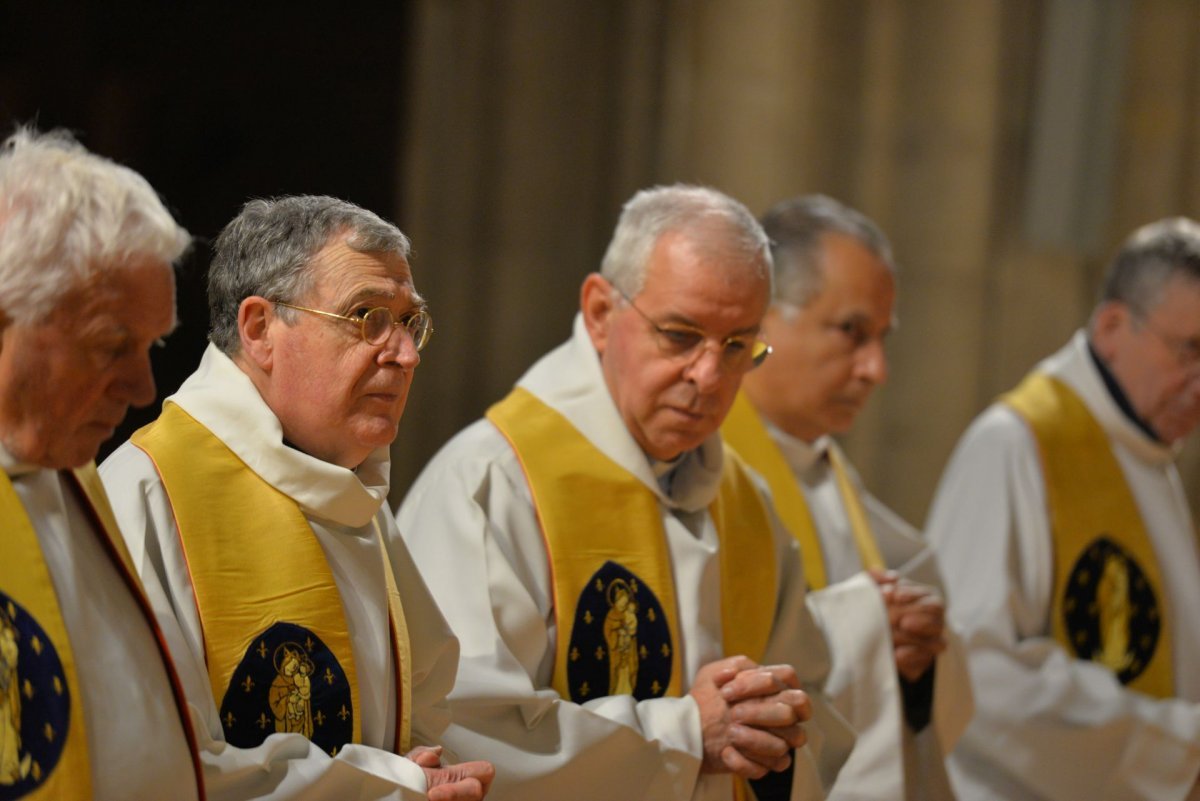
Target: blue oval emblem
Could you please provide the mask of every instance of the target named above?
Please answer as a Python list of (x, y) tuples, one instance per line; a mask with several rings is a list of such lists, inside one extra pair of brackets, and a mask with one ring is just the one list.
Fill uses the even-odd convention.
[(1064, 624), (1073, 649), (1079, 658), (1099, 663), (1110, 669), (1122, 684), (1129, 684), (1147, 668), (1157, 646), (1162, 622), (1155, 592), (1134, 556), (1108, 537), (1101, 535), (1081, 555), (1073, 567), (1064, 590), (1063, 605)]
[(226, 740), (233, 745), (246, 748), (257, 746), (271, 734), (282, 732), (302, 734), (332, 756), (353, 739), (353, 709), (349, 684), (341, 665), (320, 638), (304, 627), (278, 621), (254, 639), (234, 672), (221, 704), (220, 717)]
[(666, 692), (671, 676), (673, 645), (667, 621), (657, 597), (643, 581), (628, 569), (610, 560), (592, 575), (578, 599), (568, 652), (567, 676), (571, 700), (578, 703), (609, 695), (630, 694), (639, 700), (660, 697)]
[(34, 617), (4, 593), (0, 591), (0, 801), (22, 798), (45, 782), (60, 760), (66, 741), (71, 712), (71, 698), (61, 661), (50, 639)]

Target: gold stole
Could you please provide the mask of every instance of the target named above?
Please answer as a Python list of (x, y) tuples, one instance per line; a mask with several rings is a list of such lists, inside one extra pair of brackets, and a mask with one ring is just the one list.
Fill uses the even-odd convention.
[[(354, 659), (342, 601), (321, 545), (296, 502), (261, 479), (213, 434), (174, 403), (167, 402), (159, 419), (135, 433), (130, 440), (152, 458), (167, 493), (187, 562), (202, 626), (210, 681), (218, 707), (228, 691), (233, 674), (259, 636), (279, 621), (294, 624), (313, 632), (325, 644), (343, 670), (349, 687), (353, 717), (352, 742), (361, 743), (361, 710)], [(396, 749), (400, 754), (409, 750), (411, 681), (408, 638), (398, 594), (380, 532), (380, 546), (386, 576), (393, 655), (397, 669)]]
[[(771, 438), (760, 416), (744, 392), (739, 393), (722, 427), (722, 435), (769, 484), (777, 513), (799, 543), (804, 561), (805, 576), (808, 587), (815, 590), (823, 589), (828, 582), (820, 540), (801, 486), (779, 448)], [(881, 569), (886, 567), (857, 490), (850, 478), (843, 454), (836, 443), (830, 442), (828, 457), (860, 558), (865, 569)]]
[(886, 567), (858, 492), (851, 479), (844, 455), (836, 442), (830, 441), (827, 453), (856, 545), (863, 567), (868, 570), (882, 570)]
[[(46, 687), (38, 690), (68, 695), (66, 732), (56, 730), (47, 720), (38, 734), (51, 743), (57, 738), (62, 744), (57, 764), (49, 767), (50, 775), (22, 799), (91, 798), (90, 769), (82, 702), (76, 671), (77, 667), (51, 578), (31, 522), (7, 474), (0, 472), (0, 522), (5, 532), (5, 559), (0, 561), (0, 589), (13, 601), (0, 613), (1, 623), (13, 636), (19, 660), (32, 659), (50, 669)], [(72, 489), (101, 546), (134, 599), (153, 632), (192, 759), (198, 799), (204, 800), (205, 793), (195, 736), (181, 686), (151, 608), (142, 591), (134, 566), (121, 536), (94, 465), (90, 464), (61, 474), (64, 486)], [(8, 713), (16, 719), (0, 721), (0, 725), (21, 726), (20, 708), (15, 705), (33, 698), (35, 690), (29, 679), (17, 684), (17, 663), (6, 666), (12, 669)], [(6, 776), (5, 784), (14, 785), (30, 776), (38, 782), (45, 767), (27, 753), (23, 759), (17, 748), (16, 776)], [(16, 617), (21, 614), (31, 617), (50, 641), (48, 648), (35, 633), (30, 643), (21, 643), (16, 637)], [(50, 660), (56, 653), (61, 672), (53, 670)]]
[[(1174, 695), (1169, 617), (1157, 558), (1134, 499), (1107, 438), (1080, 398), (1060, 380), (1034, 371), (1013, 391), (1000, 398), (1027, 422), (1038, 445), (1044, 475), (1055, 562), (1052, 626), (1053, 636), (1071, 652), (1109, 667), (1114, 673), (1132, 674), (1129, 687), (1161, 698)], [(1149, 614), (1159, 628), (1157, 641), (1131, 629), (1137, 618)], [(1133, 603), (1131, 593), (1139, 593), (1144, 603)], [(1070, 621), (1093, 621), (1089, 626)]]
[[(563, 698), (571, 698), (567, 683), (568, 651), (577, 602), (593, 576), (608, 561), (617, 562), (643, 579), (657, 595), (666, 616), (672, 642), (679, 643), (678, 617), (672, 568), (656, 493), (597, 449), (566, 418), (520, 386), (486, 412), (488, 418), (510, 442), (526, 475), (549, 555), (558, 634), (553, 686)], [(722, 620), (725, 653), (762, 658), (774, 620), (777, 585), (774, 546), (766, 510), (737, 455), (726, 450), (719, 496), (709, 509), (720, 537)], [(682, 691), (678, 648), (673, 649), (670, 681), (663, 695), (678, 696)]]

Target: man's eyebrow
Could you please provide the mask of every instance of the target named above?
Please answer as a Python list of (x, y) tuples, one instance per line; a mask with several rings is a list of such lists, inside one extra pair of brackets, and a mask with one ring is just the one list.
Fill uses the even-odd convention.
[[(709, 335), (709, 332), (696, 322), (685, 316), (678, 313), (668, 313), (665, 319), (656, 324), (660, 326), (675, 325), (688, 328), (705, 335)], [(725, 337), (756, 336), (761, 330), (761, 325), (753, 325), (734, 330), (725, 335)]]
[(396, 296), (396, 292), (389, 290), (384, 290), (377, 287), (364, 287), (353, 294), (345, 303), (346, 306), (355, 306), (370, 299), (381, 298), (388, 300), (393, 300)]
[(393, 290), (386, 290), (378, 288), (365, 287), (353, 294), (345, 304), (346, 307), (353, 307), (372, 299), (382, 299), (391, 301), (402, 295), (406, 295), (412, 307), (424, 308), (427, 304), (424, 298), (413, 289), (407, 292), (399, 293)]
[[(839, 317), (834, 318), (834, 325), (854, 324), (867, 329), (873, 321), (872, 315), (868, 312), (862, 310), (854, 309)], [(894, 332), (898, 324), (898, 316), (892, 315), (884, 326), (879, 330), (878, 335), (882, 337)]]

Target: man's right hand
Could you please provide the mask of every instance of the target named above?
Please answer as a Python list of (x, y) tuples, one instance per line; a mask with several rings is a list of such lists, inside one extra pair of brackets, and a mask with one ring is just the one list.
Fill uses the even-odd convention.
[[(486, 794), (494, 777), (495, 770), (492, 764), (486, 761), (472, 761), (439, 767), (430, 767), (422, 765), (427, 781), (427, 798), (431, 801), (481, 801)], [(419, 764), (429, 760), (418, 758), (414, 760)]]
[(806, 736), (801, 723), (811, 717), (811, 707), (807, 696), (800, 688), (794, 670), (786, 666), (761, 667), (745, 656), (734, 656), (705, 665), (698, 672), (690, 694), (699, 706), (704, 746), (703, 772), (731, 772), (749, 779), (760, 778), (770, 771), (785, 770), (791, 762), (791, 750), (805, 745)]

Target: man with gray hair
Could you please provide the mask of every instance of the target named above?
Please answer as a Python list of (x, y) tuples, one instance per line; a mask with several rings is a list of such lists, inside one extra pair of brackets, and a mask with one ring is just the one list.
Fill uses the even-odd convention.
[(444, 447), (418, 478), (398, 513), (407, 542), (462, 643), (459, 683), (449, 698), (455, 721), (445, 735), (450, 746), (488, 754), (498, 764), (494, 798), (746, 799), (743, 779), (753, 779), (758, 798), (820, 798), (844, 757), (852, 735), (809, 689), (819, 688), (827, 668), (824, 640), (807, 611), (798, 551), (738, 459), (724, 449), (717, 432), (743, 377), (770, 353), (758, 333), (770, 295), (770, 252), (761, 227), (741, 204), (712, 189), (675, 185), (638, 192), (625, 206), (599, 272), (585, 277), (572, 339), (535, 363), (506, 398)]
[(1200, 799), (1200, 687), (1200, 559), (1193, 521), (1173, 461), (1181, 441), (1200, 421), (1200, 224), (1176, 217), (1147, 225), (1131, 235), (1109, 268), (1100, 298), (1087, 327), (978, 418), (962, 438), (941, 480), (927, 528), (945, 569), (951, 613), (968, 648), (978, 712), (951, 759), (952, 776), (962, 799)]
[(161, 416), (119, 448), (102, 466), (102, 476), (158, 614), (179, 632), (175, 650), (193, 711), (215, 742), (205, 757), (214, 796), (286, 800), (314, 794), (342, 799), (475, 799), (485, 794), (493, 769), (484, 761), (442, 766), (436, 741), (446, 723), (444, 697), (454, 681), (458, 647), (403, 545), (387, 504), (390, 452), (421, 350), (433, 332), (430, 315), (411, 278), (408, 239), (393, 225), (350, 203), (327, 197), (304, 196), (250, 201), (219, 236), (208, 278), (212, 339), (198, 369), (165, 404)]
[(92, 460), (131, 406), (145, 406), (155, 398), (148, 349), (175, 327), (173, 263), (191, 242), (142, 176), (87, 151), (66, 134), (19, 130), (0, 146), (0, 463), (0, 787), (5, 798), (154, 799), (203, 799), (204, 793), (193, 731), (174, 668), (112, 516)]
[(958, 640), (945, 630), (940, 576), (934, 555), (917, 532), (865, 490), (833, 436), (847, 432), (873, 391), (885, 381), (889, 372), (883, 343), (894, 327), (896, 279), (890, 244), (880, 229), (864, 215), (826, 196), (812, 195), (784, 200), (767, 211), (762, 224), (772, 243), (775, 275), (774, 297), (763, 323), (763, 335), (773, 346), (772, 358), (748, 376), (722, 430), (724, 438), (768, 481), (777, 510), (804, 554), (810, 604), (824, 623), (834, 662), (827, 690), (859, 733), (855, 747), (829, 797), (833, 798), (952, 799), (944, 761), (970, 717), (972, 697)]

